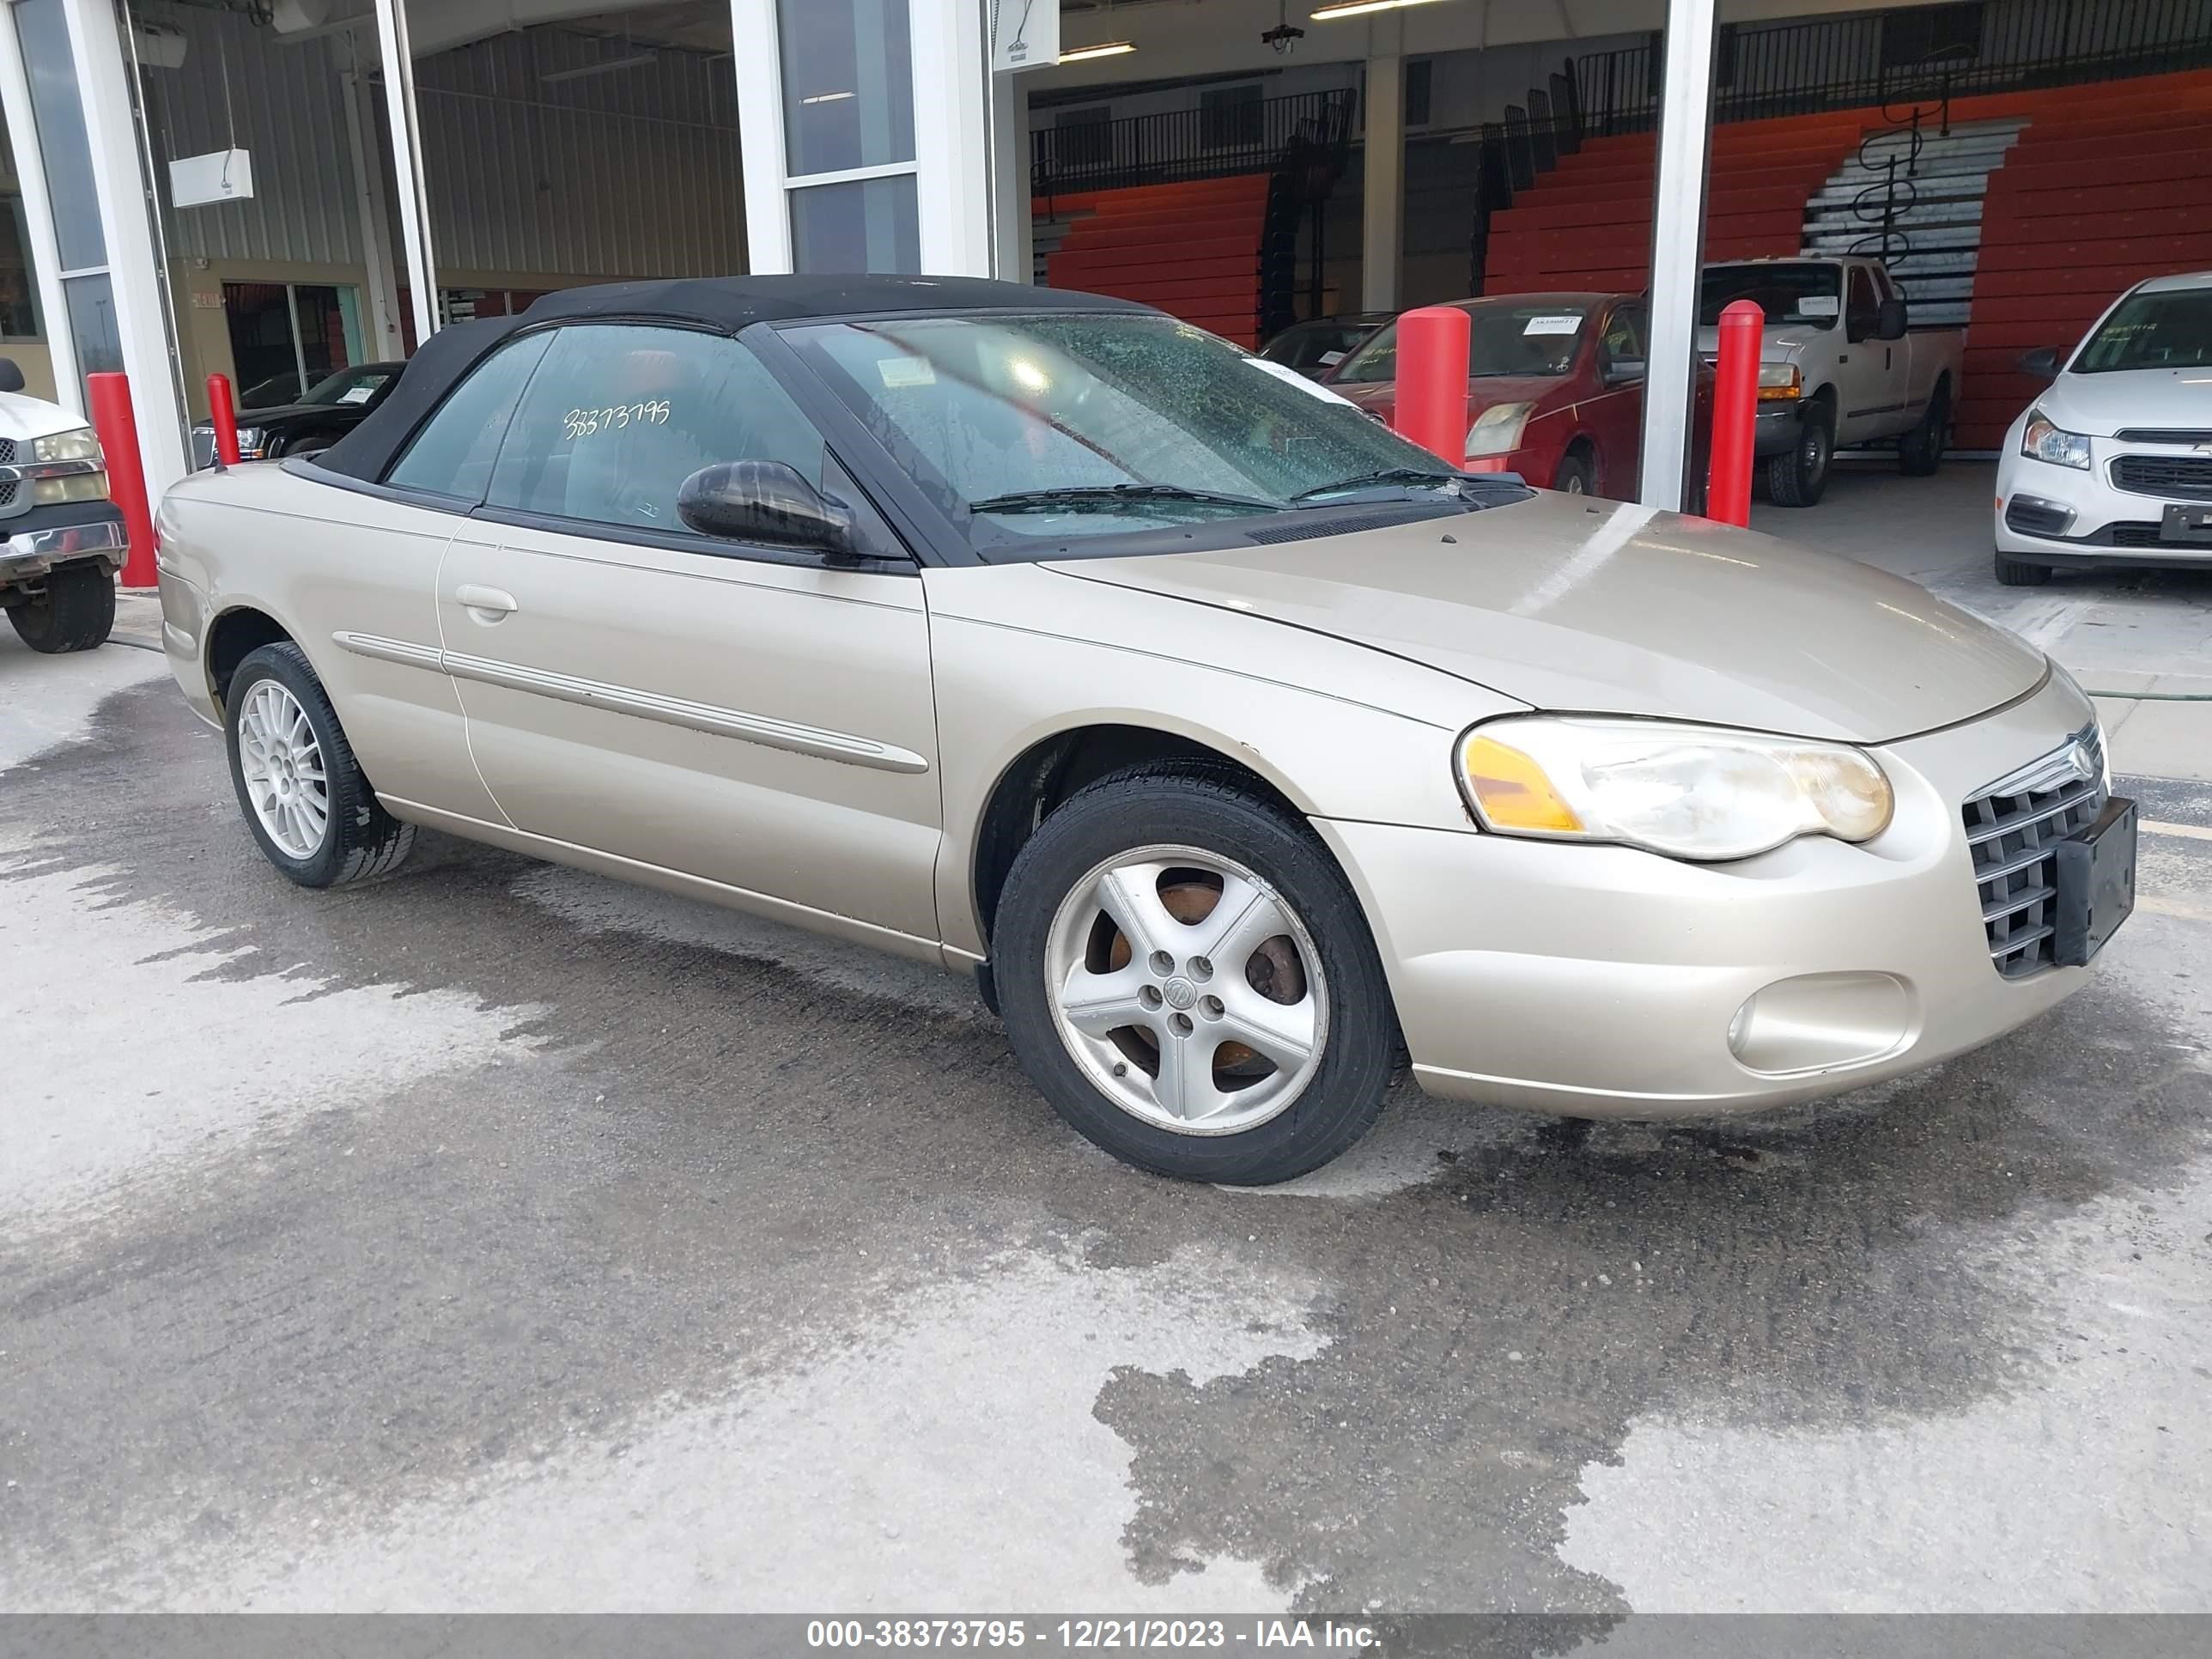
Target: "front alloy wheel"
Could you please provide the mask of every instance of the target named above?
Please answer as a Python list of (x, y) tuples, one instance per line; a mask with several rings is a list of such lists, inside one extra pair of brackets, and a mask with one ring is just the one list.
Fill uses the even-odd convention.
[(1111, 858), (1085, 874), (1063, 900), (1053, 923), (1045, 973), (1058, 1031), (1069, 1053), (1107, 1098), (1139, 1120), (1180, 1134), (1224, 1135), (1259, 1127), (1287, 1109), (1312, 1079), (1327, 1036), (1328, 1006), (1325, 974), (1307, 928), (1279, 895), (1237, 860), (1188, 846), (1147, 846)]
[(1153, 763), (1110, 775), (1077, 792), (1046, 817), (1014, 860), (990, 931), (994, 976), (1008, 1036), (1029, 1076), (1071, 1127), (1124, 1161), (1170, 1176), (1237, 1184), (1270, 1184), (1311, 1171), (1352, 1146), (1378, 1115), (1400, 1048), (1395, 1012), (1365, 916), (1342, 872), (1310, 826), (1231, 769), (1194, 759)]
[(304, 708), (287, 687), (272, 678), (255, 684), (240, 711), (238, 726), (239, 760), (249, 804), (264, 833), (290, 858), (307, 861), (319, 852), (328, 832), (330, 809), (329, 787), (321, 750)]

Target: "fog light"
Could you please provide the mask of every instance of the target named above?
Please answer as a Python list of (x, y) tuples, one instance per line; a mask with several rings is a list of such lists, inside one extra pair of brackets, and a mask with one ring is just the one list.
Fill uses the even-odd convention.
[(2024, 534), (2051, 537), (2063, 536), (2071, 528), (2075, 516), (2074, 509), (2066, 504), (2022, 492), (2015, 492), (2004, 511), (2004, 521), (2008, 528)]
[(1871, 1062), (1897, 1052), (1909, 1042), (1917, 1026), (1917, 1000), (1906, 982), (1883, 972), (1848, 972), (1803, 975), (1776, 981), (1746, 999), (1729, 1024), (1727, 1042), (1733, 1055), (1748, 1070), (1765, 1075), (1786, 1075), (1830, 1071)]

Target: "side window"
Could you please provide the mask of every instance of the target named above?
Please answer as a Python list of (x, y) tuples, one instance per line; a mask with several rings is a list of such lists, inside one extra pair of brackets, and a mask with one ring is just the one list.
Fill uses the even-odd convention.
[(1850, 268), (1847, 313), (1853, 334), (1873, 329), (1878, 313), (1878, 307), (1872, 283), (1865, 267), (1854, 266)]
[(1607, 365), (1644, 362), (1647, 356), (1645, 310), (1641, 305), (1624, 304), (1614, 308), (1604, 335), (1604, 346)]
[(475, 503), (482, 500), (507, 427), (527, 383), (547, 349), (550, 336), (537, 333), (508, 342), (472, 371), (417, 432), (385, 478), (391, 485), (422, 489)]
[(683, 481), (704, 465), (736, 460), (774, 460), (788, 464), (819, 489), (825, 451), (819, 434), (750, 349), (730, 337), (645, 325), (578, 325), (560, 329), (514, 421), (491, 480), (486, 505), (594, 524), (683, 533), (675, 503)]

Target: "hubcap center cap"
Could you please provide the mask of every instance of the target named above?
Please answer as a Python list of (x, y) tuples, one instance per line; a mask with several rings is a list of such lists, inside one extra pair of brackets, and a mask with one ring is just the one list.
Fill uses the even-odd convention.
[(1169, 980), (1164, 988), (1163, 994), (1165, 1000), (1172, 1007), (1179, 1011), (1187, 1011), (1195, 1006), (1198, 997), (1196, 988), (1188, 979), (1178, 975)]

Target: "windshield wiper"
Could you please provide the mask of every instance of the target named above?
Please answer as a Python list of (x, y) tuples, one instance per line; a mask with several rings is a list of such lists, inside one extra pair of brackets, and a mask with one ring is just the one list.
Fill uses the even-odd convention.
[(1395, 466), (1302, 490), (1290, 498), (1294, 502), (1305, 502), (1327, 495), (1366, 489), (1401, 485), (1444, 488), (1464, 483), (1466, 476), (1454, 472), (1435, 472), (1408, 466)]
[(1133, 483), (1109, 485), (1073, 486), (1012, 492), (968, 503), (970, 513), (994, 514), (1055, 511), (1111, 511), (1162, 501), (1273, 513), (1283, 510), (1283, 503), (1254, 497), (1151, 483)]

